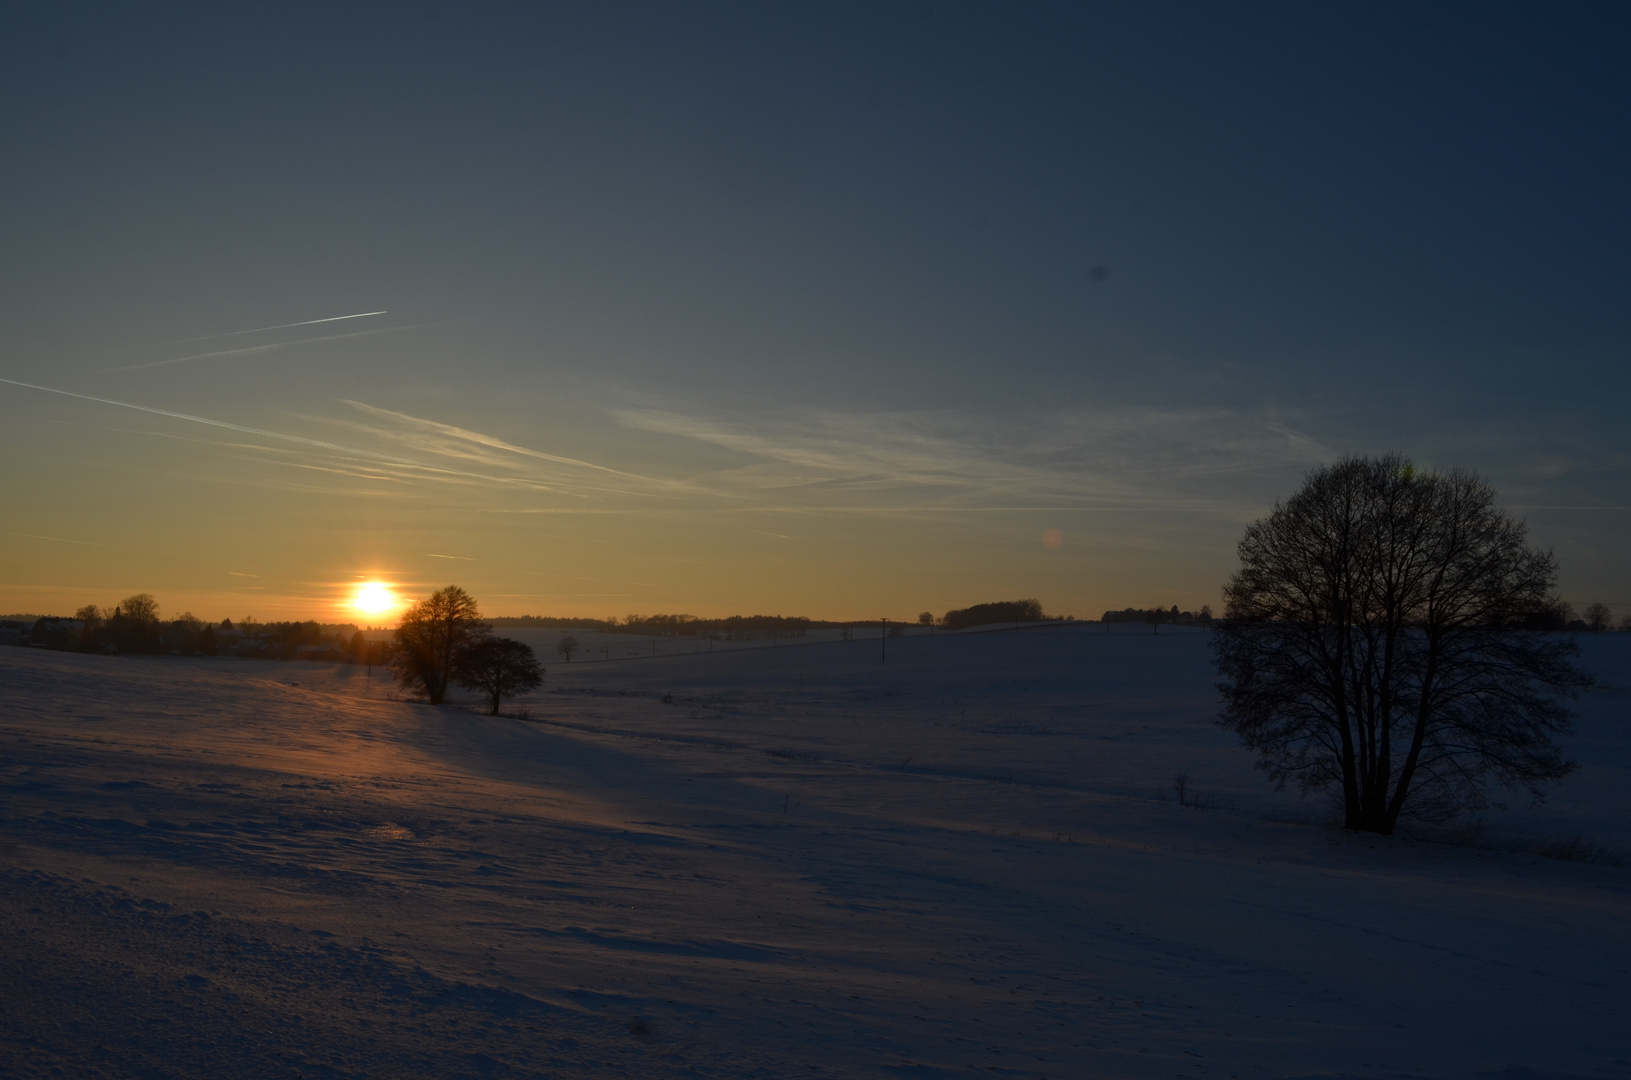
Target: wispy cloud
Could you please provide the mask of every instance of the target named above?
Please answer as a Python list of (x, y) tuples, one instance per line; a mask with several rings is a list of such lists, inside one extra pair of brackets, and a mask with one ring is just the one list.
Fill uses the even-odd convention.
[[(596, 471), (647, 483), (658, 483), (653, 479), (575, 458), (547, 453), (512, 444), (492, 436), (432, 420), (421, 418), (343, 398), (344, 403), (364, 413), (394, 421), (409, 431), (429, 432), (446, 439), (499, 450), (507, 453), (586, 470)], [(446, 443), (429, 445), (429, 449), (444, 453), (448, 452)], [(386, 436), (402, 439), (403, 435), (399, 432)]]
[(644, 500), (676, 497), (690, 490), (689, 483), (627, 471), (573, 456), (537, 450), (471, 429), (347, 399), (343, 403), (368, 417), (371, 422), (329, 420), (378, 440), (392, 443), (423, 457), (437, 458), (483, 468), (488, 480), (583, 499), (603, 501), (629, 498)]
[(698, 488), (765, 506), (833, 513), (913, 509), (960, 510), (1010, 508), (1174, 509), (1219, 506), (1230, 501), (1227, 479), (1306, 465), (1330, 457), (1330, 451), (1282, 416), (1251, 416), (1228, 410), (1129, 409), (1048, 413), (999, 421), (953, 412), (813, 413), (758, 418), (697, 416), (650, 409), (618, 411), (615, 416), (622, 425), (730, 449), (751, 459), (748, 464), (691, 478)]
[[(849, 413), (826, 411), (710, 415), (667, 409), (620, 409), (610, 415), (627, 430), (690, 440), (699, 454), (628, 440), (625, 453), (662, 461), (668, 477), (605, 465), (568, 453), (540, 450), (464, 427), (349, 400), (345, 403), (368, 418), (350, 428), (432, 460), (437, 459), (581, 497), (594, 505), (538, 504), (473, 506), (481, 512), (529, 514), (724, 514), (911, 515), (1071, 509), (1126, 513), (1236, 512), (1242, 505), (1241, 488), (1267, 472), (1277, 476), (1332, 457), (1332, 452), (1288, 415), (1267, 411), (1255, 414), (1223, 409), (1059, 411), (998, 419), (948, 411)], [(723, 448), (738, 463), (720, 468), (717, 451), (701, 452), (703, 447)]]
[[(573, 451), (571, 427), (537, 431), (546, 449), (441, 420), (345, 399), (346, 414), (306, 415), (301, 420), (346, 432), (343, 443), (8, 379), (1, 383), (256, 437), (213, 441), (219, 449), (333, 481), (335, 495), (350, 481), (369, 481), (368, 497), (432, 497), (432, 486), (459, 488), (465, 512), (540, 515), (783, 515), (947, 517), (1027, 511), (1238, 515), (1262, 510), (1265, 492), (1285, 490), (1291, 474), (1335, 455), (1297, 417), (1269, 410), (1115, 408), (1043, 411), (1004, 417), (953, 411), (852, 412), (801, 410), (722, 413), (663, 408), (624, 408), (609, 414), (625, 431), (616, 465)], [(742, 523), (781, 540), (797, 531), (746, 519)]]
[[(366, 449), (154, 407), (4, 378), (0, 378), (1, 383), (149, 414), (268, 438), (299, 447), (307, 447), (351, 458), (360, 466), (372, 469), (393, 468), (400, 471), (393, 476), (363, 476), (369, 479), (409, 479), (467, 485), (508, 487), (540, 493), (570, 494), (548, 483), (526, 476), (501, 476), (425, 463)], [(320, 471), (339, 471), (330, 465), (296, 462), (298, 467)], [(326, 453), (321, 460), (328, 463), (334, 459)], [(265, 447), (260, 449), (271, 452), (281, 448)]]
[(237, 424), (194, 415), (85, 394), (0, 377), (2, 383), (102, 404), (119, 407), (210, 426), (242, 432), (333, 451), (356, 452), (337, 444)]

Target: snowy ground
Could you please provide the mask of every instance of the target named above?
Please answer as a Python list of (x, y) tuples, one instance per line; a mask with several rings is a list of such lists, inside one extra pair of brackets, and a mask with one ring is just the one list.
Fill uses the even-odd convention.
[[(0, 649), (0, 1076), (179, 1077), (860, 1076), (1602, 1077), (1631, 1075), (1631, 798), (1631, 634), (1584, 639), (1587, 662), (1605, 686), (1588, 694), (1570, 751), (1584, 766), (1545, 808), (1492, 816), (1475, 843), (1351, 837), (1321, 824), (1325, 808), (1271, 792), (1217, 727), (1204, 633), (1078, 626), (889, 640), (809, 641), (717, 653), (554, 663), (526, 722), (401, 702), (359, 668), (233, 660), (134, 659)], [(1536, 848), (1579, 835), (1582, 861), (1539, 857)], [(554, 632), (505, 630), (553, 658)]]

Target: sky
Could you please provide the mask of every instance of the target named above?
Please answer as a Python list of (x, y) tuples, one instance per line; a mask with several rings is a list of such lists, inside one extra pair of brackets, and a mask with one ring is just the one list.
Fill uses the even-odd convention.
[(35, 5), (8, 11), (0, 66), (0, 611), (58, 613), (148, 590), (172, 616), (334, 619), (360, 581), (386, 581), (405, 598), (458, 582), (492, 615), (776, 614), (875, 620), (1025, 596), (1078, 618), (1129, 606), (1218, 606), (1242, 530), (1337, 455), (1399, 451), (1423, 465), (1476, 470), (1559, 559), (1563, 597), (1631, 613), (1631, 445), (1627, 431), (1631, 216), (1631, 12), (1619, 5), (1228, 4), (395, 5)]

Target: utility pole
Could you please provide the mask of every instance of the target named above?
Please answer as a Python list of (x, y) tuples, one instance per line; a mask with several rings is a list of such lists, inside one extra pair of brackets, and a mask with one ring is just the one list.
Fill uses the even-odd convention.
[(886, 618), (881, 621), (882, 631), (880, 640), (881, 642), (881, 663), (886, 663), (887, 659), (887, 646), (888, 620)]

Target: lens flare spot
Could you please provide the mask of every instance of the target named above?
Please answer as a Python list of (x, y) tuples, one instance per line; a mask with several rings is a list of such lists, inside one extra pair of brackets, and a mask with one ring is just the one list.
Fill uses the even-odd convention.
[(1044, 546), (1050, 550), (1056, 550), (1060, 548), (1064, 541), (1064, 535), (1061, 530), (1055, 528), (1051, 528), (1044, 531), (1042, 535), (1042, 542)]

